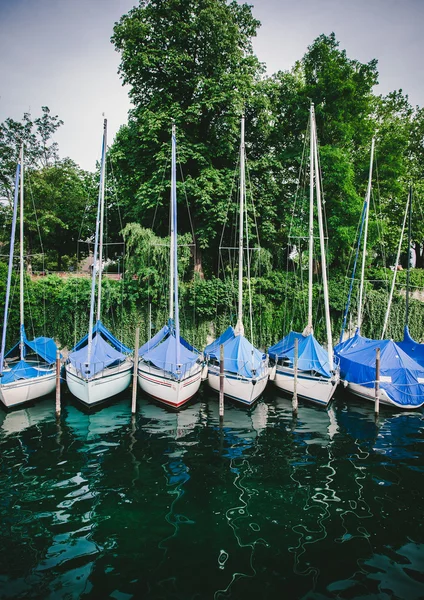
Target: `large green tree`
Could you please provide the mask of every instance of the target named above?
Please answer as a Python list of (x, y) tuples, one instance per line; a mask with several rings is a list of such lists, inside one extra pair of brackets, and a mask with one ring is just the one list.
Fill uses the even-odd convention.
[[(261, 66), (252, 51), (251, 41), (259, 24), (253, 17), (250, 6), (224, 0), (143, 0), (115, 25), (112, 41), (121, 55), (120, 72), (124, 83), (130, 84), (130, 96), (135, 106), (127, 125), (121, 129), (111, 152), (119, 178), (120, 190), (128, 207), (127, 217), (150, 227), (154, 205), (168, 206), (168, 173), (163, 172), (169, 159), (169, 144), (171, 121), (175, 121), (177, 128), (179, 160), (186, 178), (185, 190), (197, 239), (198, 261), (202, 249), (216, 247), (225, 213), (238, 150), (240, 116), (251, 99), (254, 86), (261, 72)], [(168, 219), (165, 211), (160, 211), (159, 233), (166, 233)], [(189, 230), (189, 218), (181, 211), (180, 227), (183, 232)], [(182, 192), (179, 201), (185, 203)]]

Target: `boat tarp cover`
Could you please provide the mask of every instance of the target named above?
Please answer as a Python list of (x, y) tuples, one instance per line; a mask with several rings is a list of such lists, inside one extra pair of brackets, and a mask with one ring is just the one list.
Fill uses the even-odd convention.
[(81, 348), (69, 354), (69, 359), (71, 363), (75, 368), (83, 373), (87, 377), (91, 377), (111, 365), (118, 362), (125, 360), (125, 355), (113, 347), (97, 332), (92, 341), (90, 361), (88, 365), (88, 343)]
[(357, 384), (372, 389), (375, 385), (376, 348), (380, 348), (381, 357), (380, 368), (380, 388), (384, 389), (392, 402), (400, 406), (421, 406), (424, 402), (424, 369), (415, 361), (397, 344), (391, 340), (373, 340), (362, 337), (358, 331), (349, 345), (344, 342), (335, 347), (335, 351), (340, 361), (340, 367), (341, 377), (348, 382)]
[(235, 333), (233, 327), (229, 326), (217, 339), (205, 347), (204, 353), (206, 357), (217, 353), (219, 354), (220, 345), (224, 345), (227, 342), (235, 337)]
[[(224, 344), (224, 365), (225, 371), (243, 376), (249, 378), (254, 378), (260, 371), (262, 367), (262, 361), (266, 358), (264, 354), (257, 349), (242, 335), (237, 335)], [(209, 352), (209, 356), (219, 361), (220, 359), (220, 350), (219, 345), (213, 352)]]
[(274, 345), (269, 348), (268, 351), (270, 358), (276, 360), (287, 357), (287, 351), (294, 348), (295, 339), (302, 340), (304, 337), (302, 333), (291, 331), (288, 335)]
[[(116, 338), (113, 335), (103, 324), (99, 319), (93, 328), (93, 336), (100, 334), (113, 348), (119, 352), (126, 354), (132, 354), (132, 350), (126, 346)], [(88, 344), (88, 334), (83, 338), (81, 339), (73, 349), (72, 352), (75, 352), (81, 349)]]
[(424, 344), (418, 342), (414, 340), (411, 336), (409, 332), (408, 326), (405, 326), (404, 333), (404, 337), (403, 341), (397, 343), (403, 350), (421, 366), (424, 367)]
[[(28, 340), (26, 334), (24, 326), (22, 324), (21, 328), (23, 336), (24, 346), (24, 357), (29, 353), (34, 353), (44, 361), (49, 364), (55, 363), (56, 357), (57, 347), (53, 339), (45, 337), (39, 337), (32, 340)], [(6, 354), (6, 357), (12, 358), (20, 355), (19, 342)]]
[(169, 334), (170, 330), (167, 324), (158, 332), (147, 342), (139, 349), (139, 356), (143, 356), (145, 353), (154, 348)]
[(180, 342), (179, 355), (180, 362), (177, 366), (177, 341), (175, 335), (171, 334), (163, 341), (147, 352), (143, 356), (143, 360), (148, 361), (158, 368), (162, 369), (170, 373), (177, 378), (182, 378), (185, 374), (196, 362), (198, 358), (198, 353), (191, 351)]
[[(305, 372), (314, 371), (325, 377), (331, 378), (331, 374), (328, 357), (328, 353), (319, 343), (311, 333), (310, 335), (301, 337), (304, 338), (299, 340), (298, 351), (298, 369)], [(294, 362), (294, 346), (285, 352), (285, 356), (290, 362), (292, 366)]]
[(17, 363), (9, 370), (4, 371), (3, 375), (0, 379), (0, 384), (8, 384), (20, 380), (27, 380), (39, 377), (45, 375), (50, 372), (46, 370), (40, 370), (34, 367), (34, 365), (22, 360)]

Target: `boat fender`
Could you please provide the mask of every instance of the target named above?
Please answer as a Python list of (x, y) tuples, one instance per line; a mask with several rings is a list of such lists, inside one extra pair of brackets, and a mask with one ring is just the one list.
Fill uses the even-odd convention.
[(347, 388), (348, 384), (349, 383), (345, 380), (344, 379), (343, 384), (344, 388)]
[(269, 378), (271, 381), (275, 380), (277, 365), (276, 363), (269, 371)]
[(203, 381), (207, 379), (208, 375), (208, 366), (206, 363), (203, 367), (201, 375), (201, 380)]

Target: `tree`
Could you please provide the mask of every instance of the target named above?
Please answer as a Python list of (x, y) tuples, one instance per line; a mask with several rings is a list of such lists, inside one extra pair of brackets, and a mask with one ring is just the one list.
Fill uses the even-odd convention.
[[(253, 18), (250, 6), (221, 0), (141, 0), (139, 6), (134, 8), (115, 25), (112, 41), (121, 55), (120, 73), (125, 84), (130, 84), (130, 95), (135, 105), (127, 127), (121, 128), (111, 152), (128, 209), (126, 216), (146, 226), (151, 226), (151, 209), (159, 201), (159, 206), (168, 205), (168, 192), (163, 173), (168, 160), (171, 120), (176, 121), (179, 159), (186, 175), (185, 191), (191, 211), (198, 249), (216, 248), (220, 227), (223, 221), (239, 144), (239, 124), (242, 111), (249, 103), (254, 85), (261, 72), (261, 66), (252, 51), (251, 40), (260, 24)], [(167, 212), (161, 211), (159, 233), (164, 234), (167, 227)], [(189, 220), (182, 212), (180, 222), (182, 232), (190, 231)], [(179, 194), (181, 203), (185, 195)], [(201, 261), (197, 269), (202, 270)]]
[(8, 118), (0, 125), (0, 196), (4, 196), (11, 202), (13, 191), (13, 179), (22, 143), (24, 146), (24, 158), (25, 168), (38, 168), (50, 166), (58, 160), (58, 144), (52, 141), (52, 137), (63, 123), (58, 116), (52, 116), (48, 107), (42, 106), (42, 117), (38, 117), (33, 121), (30, 113), (25, 113), (21, 122)]

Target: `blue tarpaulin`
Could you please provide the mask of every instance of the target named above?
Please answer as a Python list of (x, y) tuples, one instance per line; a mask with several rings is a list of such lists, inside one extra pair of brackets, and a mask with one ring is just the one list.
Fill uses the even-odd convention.
[[(45, 337), (38, 337), (31, 341), (27, 339), (24, 326), (22, 324), (21, 329), (24, 345), (24, 357), (32, 353), (37, 355), (44, 361), (49, 364), (55, 363), (56, 357), (57, 347), (53, 339)], [(6, 354), (6, 358), (18, 357), (20, 354), (19, 342)]]
[(335, 352), (340, 361), (341, 376), (345, 381), (369, 388), (373, 388), (375, 384), (376, 368), (376, 349), (380, 348), (381, 357), (380, 368), (380, 388), (384, 389), (393, 403), (401, 407), (408, 406), (421, 406), (424, 402), (424, 368), (406, 354), (402, 348), (391, 340), (373, 340), (362, 337), (358, 331), (353, 338), (336, 346)]
[(161, 330), (140, 348), (138, 353), (140, 357), (150, 350), (154, 348), (169, 334), (170, 330), (167, 324)]
[(304, 337), (302, 333), (291, 331), (288, 335), (274, 345), (268, 349), (268, 353), (271, 359), (277, 360), (283, 358), (287, 356), (287, 351), (294, 348), (295, 339), (302, 340)]
[(414, 340), (410, 335), (409, 331), (408, 326), (405, 326), (404, 335), (404, 340), (396, 344), (403, 350), (421, 366), (424, 367), (424, 344), (419, 343)]
[(151, 363), (158, 368), (166, 371), (178, 378), (183, 377), (190, 368), (195, 364), (199, 357), (199, 353), (189, 350), (182, 342), (180, 337), (179, 360), (179, 364), (177, 364), (177, 341), (175, 336), (175, 332), (169, 332), (168, 337), (159, 343), (153, 348), (142, 355), (143, 360)]
[(89, 378), (93, 376), (107, 367), (125, 360), (125, 354), (130, 354), (131, 350), (114, 337), (99, 320), (93, 329), (93, 335), (90, 360), (88, 365), (88, 335), (83, 338), (75, 347), (69, 356), (70, 363), (85, 376)]
[(235, 333), (233, 327), (229, 326), (217, 339), (210, 344), (206, 346), (204, 352), (205, 356), (210, 356), (208, 355), (219, 353), (219, 349), (220, 345), (224, 344), (235, 337)]
[[(331, 374), (329, 366), (328, 353), (317, 341), (314, 336), (310, 334), (299, 341), (298, 350), (298, 369), (301, 371), (314, 371), (325, 377), (331, 378)], [(292, 366), (294, 361), (294, 346), (285, 353)]]
[(4, 371), (0, 382), (2, 385), (14, 382), (20, 380), (26, 380), (31, 379), (42, 376), (47, 374), (47, 371), (41, 371), (36, 368), (31, 364), (22, 360), (17, 363), (9, 370)]
[(305, 336), (301, 333), (292, 331), (280, 341), (268, 350), (269, 356), (275, 360), (287, 358), (293, 366), (294, 358), (294, 345), (295, 339), (299, 339), (298, 352), (298, 366), (299, 370), (307, 372), (314, 371), (325, 377), (331, 378), (328, 356), (328, 353), (318, 342), (312, 334)]
[[(96, 322), (93, 328), (93, 336), (99, 333), (107, 342), (109, 342), (114, 349), (125, 354), (132, 354), (133, 351), (117, 339), (103, 324), (100, 320)], [(74, 352), (80, 349), (88, 343), (88, 333), (85, 337), (80, 340), (72, 350)]]
[[(224, 348), (224, 363), (225, 371), (243, 376), (248, 378), (252, 378), (259, 374), (266, 356), (258, 350), (242, 335), (236, 335), (230, 338), (228, 328), (215, 343), (208, 346), (208, 356), (220, 361), (220, 344), (216, 344), (218, 340), (222, 339), (225, 334), (229, 336), (223, 344)], [(210, 349), (214, 344), (215, 348)]]

